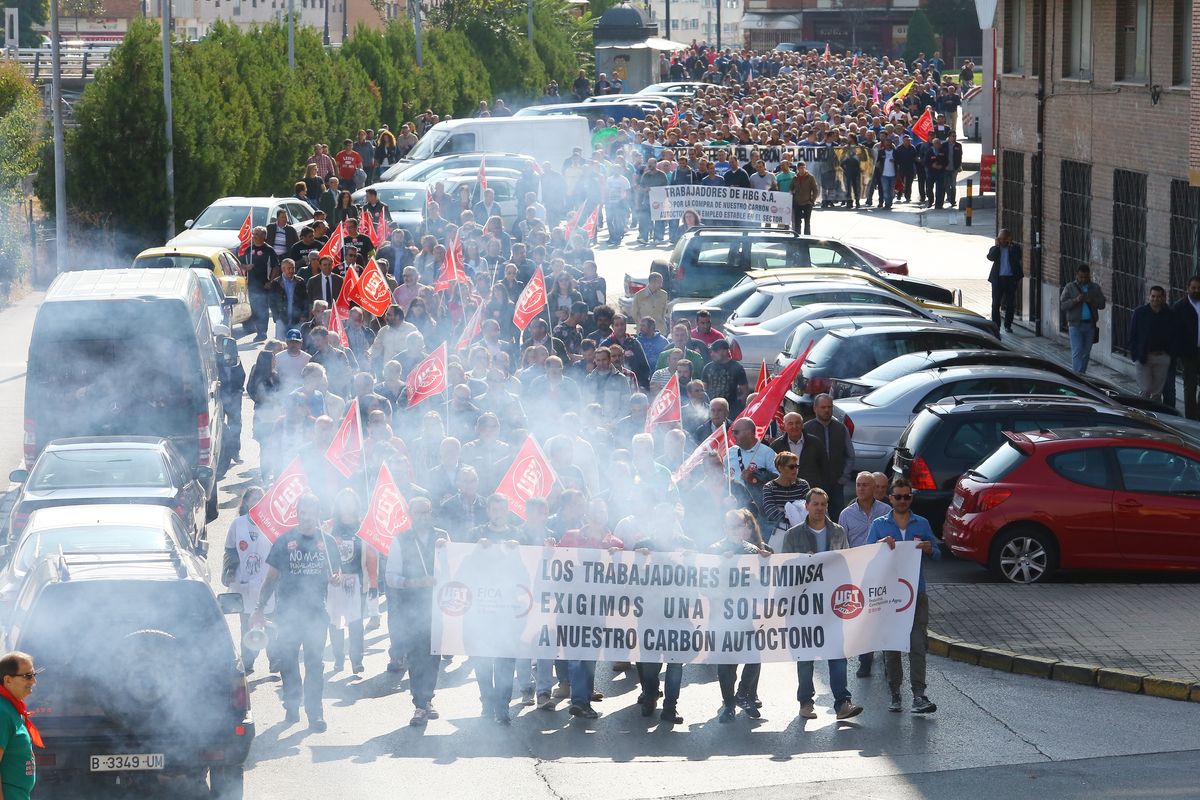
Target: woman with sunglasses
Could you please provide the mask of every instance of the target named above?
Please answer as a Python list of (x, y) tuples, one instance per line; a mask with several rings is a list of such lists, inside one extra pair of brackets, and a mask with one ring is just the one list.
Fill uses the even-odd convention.
[[(761, 715), (757, 694), (758, 683), (761, 671), (761, 663), (743, 664), (740, 684), (734, 692), (738, 677), (736, 664), (718, 664), (718, 677), (722, 698), (722, 707), (718, 715), (718, 723), (728, 723), (733, 721), (738, 707), (751, 719), (759, 719)], [(759, 527), (753, 513), (744, 508), (729, 509), (724, 515), (724, 537), (709, 548), (709, 552), (728, 557), (746, 555), (770, 556), (773, 552), (763, 541)]]
[(779, 475), (763, 485), (763, 513), (767, 521), (772, 524), (772, 530), (767, 539), (773, 545), (773, 549), (778, 550), (784, 534), (790, 528), (805, 521), (805, 503), (810, 487), (807, 481), (799, 477), (799, 456), (789, 451), (777, 453), (774, 463)]

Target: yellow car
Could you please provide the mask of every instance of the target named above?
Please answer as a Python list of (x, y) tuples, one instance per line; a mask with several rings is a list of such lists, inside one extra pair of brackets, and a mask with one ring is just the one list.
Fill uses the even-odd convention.
[(231, 322), (235, 325), (250, 319), (250, 309), (247, 282), (243, 266), (229, 249), (216, 246), (194, 245), (181, 247), (159, 247), (147, 249), (139, 253), (132, 264), (133, 268), (201, 268), (211, 270), (226, 297), (235, 299), (236, 303), (230, 310)]

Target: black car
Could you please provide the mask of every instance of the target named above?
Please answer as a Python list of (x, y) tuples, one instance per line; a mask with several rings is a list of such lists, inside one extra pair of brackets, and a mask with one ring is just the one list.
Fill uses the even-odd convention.
[(39, 560), (25, 578), (5, 628), (4, 648), (34, 653), (44, 671), (29, 702), (46, 746), (38, 751), (38, 785), (69, 784), (69, 796), (90, 796), (95, 784), (121, 787), (125, 797), (146, 797), (148, 788), (170, 780), (208, 781), (208, 795), (216, 800), (242, 800), (243, 769), (255, 733), (245, 678), (224, 614), (242, 612), (240, 594), (215, 596), (204, 576), (177, 550), (58, 554)]
[(940, 532), (957, 481), (963, 474), (997, 449), (1004, 441), (1003, 431), (1023, 432), (1063, 428), (1114, 426), (1121, 429), (1151, 430), (1182, 437), (1191, 442), (1197, 441), (1193, 429), (1174, 427), (1176, 418), (1160, 419), (1137, 409), (1125, 409), (1078, 397), (1004, 399), (952, 398), (929, 404), (917, 414), (902, 434), (892, 462), (892, 477), (904, 477), (912, 482), (914, 491), (913, 511), (928, 518), (935, 532)]
[(835, 399), (840, 399), (865, 395), (897, 378), (916, 372), (940, 367), (1000, 365), (1044, 370), (1092, 387), (1124, 405), (1164, 415), (1178, 415), (1178, 410), (1165, 404), (1154, 401), (1093, 376), (1079, 374), (1067, 365), (1025, 353), (1007, 350), (989, 350), (973, 349), (963, 350), (948, 349), (908, 353), (883, 364), (860, 377), (833, 380), (830, 392)]
[(208, 493), (205, 487), (212, 479), (210, 466), (191, 467), (176, 446), (168, 438), (122, 436), (118, 437), (84, 437), (61, 439), (50, 442), (40, 454), (30, 470), (18, 469), (10, 473), (10, 480), (21, 484), (8, 519), (7, 541), (15, 542), (33, 510), (53, 506), (114, 503), (134, 503), (164, 505), (174, 510), (187, 526), (192, 550), (203, 555), (207, 548)]
[[(752, 270), (815, 267), (853, 269), (884, 279), (910, 296), (939, 303), (954, 304), (959, 294), (931, 282), (909, 277), (907, 261), (887, 258), (842, 241), (802, 235), (783, 230), (708, 227), (683, 234), (669, 258), (652, 262), (651, 271), (664, 274), (664, 287), (672, 298), (705, 300), (714, 297), (735, 283), (741, 275)], [(626, 274), (623, 303), (647, 283), (648, 274)]]

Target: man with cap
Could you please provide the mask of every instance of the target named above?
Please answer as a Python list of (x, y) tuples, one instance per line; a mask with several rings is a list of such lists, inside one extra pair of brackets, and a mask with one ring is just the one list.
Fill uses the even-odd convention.
[(298, 327), (287, 330), (286, 337), (286, 349), (275, 354), (274, 358), (275, 370), (280, 380), (280, 387), (282, 392), (289, 393), (303, 384), (302, 371), (311, 359), (311, 355), (303, 350), (303, 335)]

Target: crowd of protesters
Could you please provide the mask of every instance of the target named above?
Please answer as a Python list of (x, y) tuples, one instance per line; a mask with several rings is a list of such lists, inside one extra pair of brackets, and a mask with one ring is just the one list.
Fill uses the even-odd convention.
[[(633, 296), (629, 317), (613, 310), (592, 249), (601, 212), (616, 233), (625, 223), (624, 196), (652, 180), (726, 180), (740, 168), (726, 150), (710, 161), (708, 144), (771, 146), (811, 141), (833, 154), (844, 144), (893, 153), (927, 102), (952, 113), (954, 96), (931, 61), (911, 72), (900, 62), (851, 55), (715, 53), (698, 47), (669, 61), (667, 74), (685, 73), (713, 84), (671, 113), (621, 123), (597, 141), (596, 150), (529, 175), (520, 221), (507, 229), (496, 215), (482, 220), (432, 187), (418, 238), (387, 226), (388, 209), (368, 190), (363, 206), (350, 204), (338, 181), (362, 183), (429, 128), (431, 113), (393, 134), (363, 130), (332, 159), (318, 145), (297, 188), (319, 196), (316, 219), (297, 232), (282, 219), (253, 232), (244, 254), (255, 313), (247, 328), (262, 343), (245, 387), (254, 406), (252, 435), (261, 451), (260, 484), (247, 489), (227, 543), (225, 581), (248, 595), (249, 626), (273, 617), (279, 630), (267, 650), (271, 669), (282, 672), (285, 713), (295, 722), (302, 700), (312, 726), (320, 730), (325, 640), (332, 640), (336, 669), (363, 673), (364, 632), (379, 627), (386, 611), (390, 673), (409, 672), (416, 726), (438, 717), (433, 701), (441, 664), (429, 641), (434, 549), (443, 541), (744, 554), (805, 553), (913, 539), (930, 558), (941, 555), (927, 522), (909, 511), (912, 489), (905, 481), (855, 471), (852, 436), (833, 415), (829, 396), (816, 397), (811, 420), (792, 412), (761, 430), (740, 412), (757, 396), (724, 337), (705, 314), (672, 323), (660, 279)], [(595, 663), (472, 658), (484, 715), (508, 725), (515, 691), (522, 705), (553, 711), (564, 698), (573, 717), (596, 718)], [(247, 512), (278, 476), (299, 463), (311, 492), (300, 502), (298, 527), (268, 546)], [(412, 527), (384, 554), (355, 537), (383, 464), (410, 508)], [(529, 501), (520, 520), (496, 488), (529, 436), (541, 446), (557, 478), (548, 497)], [(721, 722), (759, 716), (758, 665), (720, 666)], [(937, 710), (925, 696), (924, 633), (929, 607), (920, 586), (909, 677), (916, 714)], [(357, 409), (363, 440), (361, 461), (348, 477), (326, 455), (351, 409)], [(797, 180), (820, 175), (820, 198), (834, 191), (823, 183), (828, 157), (778, 166), (769, 185), (795, 190)], [(377, 317), (342, 292), (376, 269), (391, 297)], [(893, 155), (860, 174), (870, 199), (876, 188), (890, 205), (896, 178), (909, 176)], [(845, 659), (829, 662), (834, 712), (841, 720), (863, 712), (850, 698)], [(642, 711), (648, 717), (659, 708), (661, 664), (638, 664)], [(680, 420), (648, 426), (650, 404), (670, 383), (680, 393)], [(444, 390), (415, 396), (413, 378), (445, 347)], [(682, 665), (667, 664), (661, 719), (678, 724)], [(812, 663), (799, 664), (801, 716), (815, 718)], [(892, 712), (902, 710), (900, 654), (886, 655)], [(729, 443), (684, 469), (689, 454), (727, 430)], [(914, 79), (914, 89), (887, 111), (872, 96), (888, 97)], [(859, 657), (857, 676), (870, 677), (873, 653)], [(245, 667), (253, 672), (259, 652), (245, 648)]]

